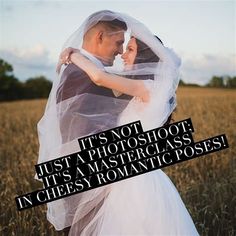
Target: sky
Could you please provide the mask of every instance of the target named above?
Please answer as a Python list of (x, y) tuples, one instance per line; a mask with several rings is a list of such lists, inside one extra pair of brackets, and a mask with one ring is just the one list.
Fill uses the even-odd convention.
[(100, 10), (107, 9), (128, 14), (142, 22), (155, 34), (159, 36), (166, 46), (171, 48), (182, 58), (181, 75), (181, 79), (188, 83), (196, 83), (202, 85), (206, 84), (210, 80), (213, 75), (224, 76), (228, 75), (232, 76), (236, 75), (236, 1), (221, 0), (215, 1), (214, 0), (208, 1), (201, 0), (195, 1), (190, 0), (186, 1), (175, 0), (167, 1), (138, 1), (132, 0), (124, 1), (112, 0), (108, 1), (90, 0), (85, 1), (79, 0), (66, 0), (62, 1), (48, 0), (0, 0), (0, 57), (13, 65), (14, 71), (14, 75), (22, 81), (34, 76), (43, 75), (52, 80), (55, 78), (55, 69), (58, 56), (64, 43), (69, 36), (81, 25), (85, 18), (94, 12)]

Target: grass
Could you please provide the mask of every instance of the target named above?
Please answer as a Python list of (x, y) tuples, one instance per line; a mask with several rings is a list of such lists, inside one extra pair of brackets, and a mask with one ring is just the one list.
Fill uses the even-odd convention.
[[(178, 103), (177, 111), (173, 114), (176, 121), (191, 117), (195, 130), (194, 137), (195, 141), (208, 138), (219, 134), (226, 133), (230, 148), (226, 150), (198, 158), (172, 166), (165, 168), (164, 170), (176, 186), (191, 215), (200, 235), (236, 235), (236, 171), (235, 167), (236, 157), (236, 90), (231, 90), (204, 88), (182, 87), (177, 91)], [(38, 144), (36, 125), (43, 113), (46, 102), (46, 100), (32, 100), (30, 101), (22, 101), (3, 103), (0, 104), (0, 175), (1, 182), (0, 187), (0, 196), (1, 200), (0, 211), (0, 235), (53, 235), (51, 236), (60, 235), (46, 219), (46, 205), (42, 205), (37, 207), (20, 212), (16, 210), (14, 197), (43, 187), (38, 181), (34, 180), (34, 166), (37, 162)]]

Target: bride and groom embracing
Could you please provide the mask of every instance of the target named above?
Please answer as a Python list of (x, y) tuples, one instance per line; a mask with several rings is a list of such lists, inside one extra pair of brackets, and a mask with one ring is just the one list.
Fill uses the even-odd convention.
[[(180, 59), (173, 51), (164, 46), (160, 39), (152, 34), (141, 22), (125, 14), (104, 10), (95, 13), (88, 17), (78, 30), (65, 43), (58, 65), (59, 79), (54, 80), (53, 85), (44, 115), (38, 125), (40, 146), (38, 163), (57, 157), (55, 153), (62, 155), (68, 154), (78, 151), (77, 139), (81, 137), (96, 133), (138, 120), (141, 121), (144, 131), (156, 128), (169, 123), (171, 119), (171, 115), (176, 106), (176, 91), (179, 80)], [(169, 235), (199, 235), (189, 214), (179, 194), (172, 182), (161, 169), (74, 195), (48, 203), (47, 218), (54, 226), (56, 230), (62, 230), (71, 236), (80, 235)], [(113, 65), (115, 58), (119, 53), (124, 61), (124, 69), (122, 70)], [(125, 52), (123, 52), (123, 44), (125, 40), (125, 34), (130, 36)]]

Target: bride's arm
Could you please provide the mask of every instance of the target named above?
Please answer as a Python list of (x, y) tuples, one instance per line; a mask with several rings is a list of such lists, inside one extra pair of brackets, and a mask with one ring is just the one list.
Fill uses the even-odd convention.
[(148, 102), (149, 100), (149, 92), (147, 88), (145, 86), (143, 81), (142, 80), (138, 80), (128, 79), (124, 77), (111, 74), (108, 73), (101, 70), (89, 60), (79, 53), (72, 53), (70, 57), (70, 59), (74, 64), (78, 66), (86, 72), (90, 77), (93, 82), (99, 86), (101, 86), (112, 89), (117, 90), (121, 92), (132, 96), (141, 98), (144, 102)]

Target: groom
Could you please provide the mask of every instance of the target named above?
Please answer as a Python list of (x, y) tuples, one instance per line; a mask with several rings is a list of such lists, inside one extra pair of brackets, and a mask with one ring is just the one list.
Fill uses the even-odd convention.
[[(112, 90), (96, 85), (82, 69), (70, 63), (63, 72), (56, 96), (57, 103), (60, 108), (60, 103), (72, 97), (82, 95), (78, 100), (69, 104), (69, 108), (64, 113), (60, 115), (60, 127), (62, 138), (62, 142), (65, 143), (82, 136), (87, 135), (92, 131), (97, 130), (98, 127), (103, 130), (110, 128), (107, 124), (112, 121), (108, 120), (102, 119), (95, 120), (88, 118), (94, 115), (96, 116), (99, 112), (102, 114), (109, 114), (111, 110), (116, 110), (116, 106), (112, 99), (102, 99), (105, 97), (115, 98), (113, 99), (117, 101), (115, 94)], [(127, 29), (127, 26), (125, 22), (114, 17), (115, 19), (108, 21), (103, 21), (102, 19), (86, 31), (83, 38), (82, 50), (79, 51), (100, 68), (102, 69), (106, 66), (112, 66), (116, 56), (123, 53), (124, 34)], [(102, 13), (103, 16), (106, 16), (106, 12), (112, 13), (109, 11), (102, 11), (92, 14), (90, 18)], [(129, 100), (133, 97), (126, 95), (122, 95), (118, 97), (121, 99)], [(88, 214), (85, 218), (85, 226), (90, 220), (90, 215)], [(71, 227), (67, 227), (62, 231), (67, 235)], [(88, 106), (91, 114), (83, 116), (77, 114), (86, 114)], [(72, 211), (67, 204), (66, 198), (64, 204)], [(112, 101), (108, 104), (104, 104), (104, 101)]]
[[(114, 17), (111, 21), (103, 21), (102, 19), (95, 24), (88, 28), (84, 35), (83, 40), (82, 48), (80, 52), (100, 68), (102, 69), (106, 66), (112, 66), (116, 56), (123, 53), (124, 34), (127, 29), (127, 26), (125, 22)], [(57, 91), (57, 104), (76, 95), (88, 94), (105, 96), (113, 98), (116, 98), (116, 92), (110, 89), (99, 86), (92, 82), (88, 75), (80, 68), (73, 64), (69, 64), (64, 71), (62, 75), (59, 87)], [(63, 143), (84, 135), (89, 134), (88, 129), (92, 129), (95, 124), (87, 119), (82, 117), (80, 119), (79, 129), (70, 130), (72, 117), (66, 112), (61, 118), (60, 126), (61, 130)], [(81, 104), (77, 103), (76, 111), (80, 110), (84, 111), (89, 102), (94, 103), (88, 95)], [(94, 107), (99, 107), (105, 109), (103, 104), (103, 99), (96, 99)], [(102, 11), (92, 14), (90, 18), (102, 13), (103, 17), (106, 16), (106, 12), (113, 13), (110, 11)], [(129, 100), (133, 97), (126, 95), (121, 95), (118, 99), (124, 99)], [(104, 113), (109, 112), (109, 107), (105, 107), (108, 110), (104, 110)], [(100, 121), (104, 124), (105, 120)], [(103, 113), (103, 110), (99, 111)], [(98, 124), (99, 127), (102, 124)]]

